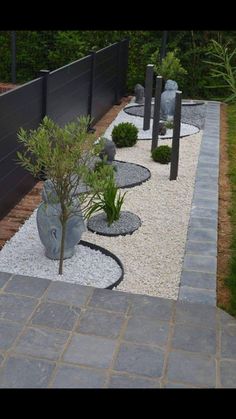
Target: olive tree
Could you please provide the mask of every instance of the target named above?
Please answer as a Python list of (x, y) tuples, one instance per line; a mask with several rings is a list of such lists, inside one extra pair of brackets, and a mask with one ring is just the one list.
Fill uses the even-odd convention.
[[(89, 119), (86, 117), (80, 117), (75, 122), (71, 122), (67, 124), (62, 128), (49, 118), (45, 117), (37, 129), (27, 131), (22, 128), (19, 130), (18, 137), (19, 142), (23, 145), (23, 151), (17, 153), (19, 163), (35, 177), (39, 175), (43, 170), (45, 177), (51, 181), (60, 207), (60, 213), (58, 214), (62, 228), (59, 268), (59, 274), (63, 274), (64, 246), (67, 220), (79, 210), (86, 211), (92, 203), (97, 193), (102, 190), (106, 178), (108, 173), (113, 168), (106, 168), (104, 171), (100, 170), (98, 174), (94, 173), (91, 163), (96, 155), (97, 157), (103, 146), (103, 142), (96, 140), (95, 134), (89, 133), (88, 130)], [(81, 193), (79, 188), (82, 181), (85, 185), (89, 179), (89, 187), (85, 192)], [(77, 198), (78, 207), (74, 206)]]

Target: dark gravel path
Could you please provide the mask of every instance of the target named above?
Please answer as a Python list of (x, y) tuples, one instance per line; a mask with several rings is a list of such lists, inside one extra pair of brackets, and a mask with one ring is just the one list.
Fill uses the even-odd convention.
[[(206, 109), (206, 105), (204, 104), (200, 104), (202, 105), (182, 105), (181, 114), (181, 122), (197, 126), (199, 129), (203, 129), (205, 121)], [(144, 105), (135, 105), (133, 106), (129, 106), (125, 108), (124, 109), (125, 112), (130, 115), (143, 117), (144, 115)], [(152, 104), (151, 107), (151, 116), (153, 119), (154, 108), (154, 104)]]

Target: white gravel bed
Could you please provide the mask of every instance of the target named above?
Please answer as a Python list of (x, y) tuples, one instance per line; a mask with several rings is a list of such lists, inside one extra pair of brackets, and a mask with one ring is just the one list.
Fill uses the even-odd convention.
[[(123, 280), (115, 289), (135, 293), (144, 294), (177, 300), (189, 219), (197, 164), (202, 134), (202, 131), (185, 139), (180, 142), (179, 174), (177, 181), (169, 181), (170, 164), (162, 165), (153, 161), (150, 157), (150, 142), (140, 140), (134, 147), (118, 149), (116, 158), (143, 165), (151, 170), (151, 177), (149, 181), (130, 189), (122, 189), (128, 191), (122, 210), (130, 211), (138, 215), (142, 221), (141, 227), (131, 235), (114, 237), (101, 236), (89, 231), (83, 234), (83, 239), (104, 247), (114, 253), (122, 262), (125, 274)], [(171, 145), (171, 140), (163, 140), (162, 144)]]
[[(131, 235), (113, 237), (103, 236), (88, 231), (83, 234), (82, 239), (107, 249), (120, 259), (124, 268), (124, 279), (116, 289), (139, 294), (144, 294), (177, 300), (185, 246), (197, 164), (202, 135), (202, 131), (199, 132), (180, 141), (179, 166), (179, 172), (177, 181), (169, 181), (170, 165), (162, 165), (153, 161), (150, 156), (151, 143), (147, 141), (138, 141), (134, 147), (117, 149), (116, 159), (142, 165), (148, 168), (152, 172), (149, 181), (130, 189), (122, 189), (122, 193), (128, 190), (122, 210), (131, 212), (139, 216), (142, 221), (142, 226)], [(36, 256), (32, 243), (39, 241), (37, 232), (33, 229), (26, 230), (28, 220), (18, 233), (5, 245), (0, 253), (0, 270), (4, 271), (36, 276), (42, 276), (42, 269), (45, 269), (45, 259), (42, 247), (38, 248)], [(58, 262), (52, 261), (54, 274), (46, 268), (45, 277), (55, 280), (67, 280), (73, 283), (80, 274), (79, 260), (74, 258), (65, 261), (65, 273), (61, 278), (56, 274)], [(107, 138), (113, 127), (117, 122), (117, 118), (104, 134)], [(91, 277), (97, 269), (92, 261), (90, 272)], [(122, 119), (120, 113), (118, 116), (123, 122), (128, 115), (123, 112)], [(171, 145), (171, 140), (165, 139), (160, 143)], [(115, 268), (109, 269), (109, 278), (114, 274), (113, 269), (117, 269), (117, 264)], [(68, 263), (70, 273), (66, 275), (66, 267)], [(99, 281), (94, 285), (99, 288)], [(96, 262), (101, 266), (103, 262)]]
[[(139, 129), (138, 138), (143, 140), (152, 138), (152, 130), (153, 120), (151, 117), (150, 124), (150, 130), (143, 130), (143, 118), (127, 114), (124, 110), (121, 110), (115, 119), (110, 125), (104, 134), (107, 139), (112, 139), (111, 134), (113, 129), (115, 125), (117, 125), (122, 122), (128, 122), (132, 123)], [(187, 124), (185, 123), (181, 123), (180, 136), (181, 137), (189, 136), (199, 132), (199, 128), (193, 125)], [(165, 139), (172, 138), (173, 134), (173, 129), (167, 129), (165, 136), (159, 136), (160, 139)], [(118, 159), (117, 154), (115, 159)]]
[(31, 216), (14, 236), (11, 240), (6, 243), (0, 253), (0, 271), (55, 280), (63, 281), (101, 288), (106, 288), (119, 280), (122, 274), (121, 268), (115, 260), (98, 250), (90, 249), (89, 247), (81, 245), (76, 246), (76, 250), (73, 257), (64, 261), (63, 275), (58, 275), (59, 261), (47, 258), (44, 254), (44, 248), (40, 241), (36, 224), (36, 209)]

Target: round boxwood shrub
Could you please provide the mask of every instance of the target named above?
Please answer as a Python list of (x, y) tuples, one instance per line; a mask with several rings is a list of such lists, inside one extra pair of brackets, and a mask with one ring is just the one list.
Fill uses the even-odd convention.
[(130, 147), (137, 143), (138, 135), (138, 128), (133, 124), (128, 122), (124, 122), (117, 125), (113, 128), (112, 133), (112, 140), (113, 140), (117, 147)]
[(168, 164), (171, 160), (171, 152), (172, 148), (167, 145), (163, 145), (154, 149), (151, 154), (154, 161), (164, 164)]

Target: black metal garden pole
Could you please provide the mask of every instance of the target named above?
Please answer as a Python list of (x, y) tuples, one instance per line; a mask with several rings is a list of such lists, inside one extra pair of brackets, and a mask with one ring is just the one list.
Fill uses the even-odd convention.
[(120, 89), (121, 71), (121, 62), (122, 46), (121, 42), (117, 42), (117, 60), (116, 77), (115, 96), (115, 103), (116, 105), (120, 105), (121, 102), (120, 97), (121, 97), (120, 93)]
[(48, 97), (48, 79), (50, 71), (48, 70), (40, 70), (39, 75), (43, 79), (42, 94), (42, 119), (47, 115)]
[(170, 180), (176, 180), (178, 174), (179, 152), (179, 140), (180, 136), (181, 118), (181, 106), (182, 92), (180, 91), (176, 91), (175, 103), (174, 124), (173, 131), (172, 148), (171, 159), (170, 176)]
[(13, 84), (17, 83), (16, 82), (16, 33), (17, 32), (13, 31), (11, 33), (11, 79)]
[(152, 91), (153, 81), (153, 77), (154, 65), (150, 64), (148, 64), (146, 68), (146, 72), (145, 89), (145, 98), (144, 109), (144, 113), (143, 130), (148, 130), (150, 127), (151, 109)]
[(168, 31), (163, 31), (162, 40), (162, 42), (160, 54), (160, 64), (162, 61), (164, 57), (165, 59), (166, 53), (166, 49), (167, 41)]
[(88, 132), (95, 132), (95, 129), (91, 127), (92, 110), (93, 104), (93, 95), (94, 87), (95, 69), (96, 52), (91, 50), (90, 54), (91, 58), (90, 75), (89, 91), (88, 102), (87, 115), (90, 119), (90, 122), (88, 128)]

